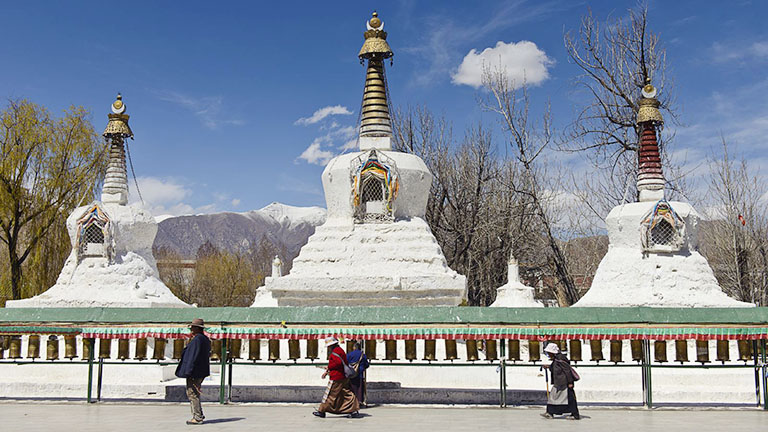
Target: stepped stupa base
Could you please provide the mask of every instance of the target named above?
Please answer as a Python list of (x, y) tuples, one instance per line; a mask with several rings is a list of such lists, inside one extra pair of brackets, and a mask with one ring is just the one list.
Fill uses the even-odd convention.
[(295, 260), (292, 272), (288, 276), (267, 279), (263, 294), (258, 296), (253, 306), (265, 306), (276, 300), (278, 306), (455, 306), (461, 304), (466, 298), (465, 278), (449, 268), (439, 246), (425, 221), (419, 217), (390, 223), (374, 224), (354, 224), (336, 220), (330, 220), (318, 228)]

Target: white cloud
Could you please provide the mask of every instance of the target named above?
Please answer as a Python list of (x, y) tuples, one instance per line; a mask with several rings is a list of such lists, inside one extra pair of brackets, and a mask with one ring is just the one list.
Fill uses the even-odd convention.
[(523, 0), (504, 1), (487, 11), (484, 18), (474, 21), (470, 19), (435, 13), (429, 18), (418, 23), (421, 29), (421, 37), (413, 40), (413, 45), (399, 48), (399, 52), (411, 54), (414, 58), (413, 77), (410, 84), (420, 86), (431, 86), (441, 82), (448, 77), (467, 48), (479, 43), (499, 31), (507, 31), (521, 24), (553, 14), (565, 9), (574, 8), (567, 2), (555, 2), (551, 1), (527, 2)]
[(327, 131), (324, 135), (317, 137), (313, 141), (298, 158), (312, 164), (325, 165), (334, 157), (339, 154), (357, 148), (357, 142), (358, 126), (341, 126), (337, 122), (333, 122), (329, 125), (318, 128), (321, 130)]
[(356, 136), (358, 132), (358, 128), (355, 126), (345, 126), (334, 130), (332, 133), (333, 136), (338, 137), (344, 139), (350, 139)]
[(146, 203), (155, 204), (176, 203), (180, 202), (186, 197), (190, 195), (191, 191), (184, 186), (173, 179), (164, 179), (153, 177), (138, 177), (137, 180), (142, 197)]
[(302, 159), (311, 164), (324, 165), (328, 163), (335, 155), (332, 151), (324, 150), (322, 148), (323, 142), (329, 141), (324, 137), (318, 137), (304, 151), (298, 158)]
[(474, 49), (470, 50), (452, 76), (452, 83), (459, 85), (467, 85), (478, 88), (482, 85), (482, 77), (484, 68), (490, 67), (492, 69), (500, 68), (506, 72), (514, 88), (519, 88), (525, 83), (532, 85), (538, 85), (549, 78), (548, 68), (555, 64), (554, 60), (549, 57), (531, 41), (523, 41), (506, 43), (500, 40), (495, 47), (485, 49), (479, 53)]
[(339, 149), (343, 152), (350, 150), (352, 150), (357, 149), (358, 145), (358, 140), (356, 139), (351, 139), (341, 146)]
[[(218, 211), (218, 207), (214, 203), (198, 206), (194, 206), (186, 202), (185, 199), (193, 195), (193, 191), (179, 179), (143, 176), (137, 178), (138, 185), (145, 207), (156, 217), (162, 219), (171, 216), (175, 216), (192, 214), (207, 213)], [(140, 202), (140, 198), (137, 192), (134, 184), (129, 184), (129, 202), (132, 203)]]
[(234, 207), (240, 206), (241, 200), (236, 198), (231, 200), (231, 205)]
[(332, 115), (350, 115), (353, 113), (345, 107), (340, 105), (336, 105), (334, 106), (328, 106), (321, 108), (317, 110), (309, 117), (301, 118), (295, 121), (294, 125), (301, 125), (305, 126), (315, 124)]
[(757, 41), (750, 43), (739, 43), (717, 42), (713, 43), (711, 49), (712, 61), (716, 63), (737, 62), (746, 62), (753, 61), (768, 60), (768, 40), (763, 41)]
[(201, 122), (206, 128), (213, 129), (217, 129), (221, 124), (240, 126), (245, 124), (244, 120), (223, 118), (223, 97), (217, 96), (195, 98), (184, 94), (172, 91), (160, 91), (156, 93), (160, 100), (173, 103), (182, 107), (187, 110), (191, 111)]

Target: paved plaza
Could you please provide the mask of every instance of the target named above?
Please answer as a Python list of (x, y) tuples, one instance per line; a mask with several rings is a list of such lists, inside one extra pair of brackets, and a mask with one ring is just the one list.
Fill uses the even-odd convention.
[(754, 409), (725, 409), (719, 410), (689, 409), (649, 410), (639, 409), (582, 409), (582, 421), (571, 421), (563, 419), (547, 420), (540, 417), (541, 408), (477, 408), (471, 407), (453, 408), (431, 407), (374, 407), (361, 411), (365, 417), (357, 419), (330, 416), (324, 419), (311, 416), (312, 406), (248, 405), (204, 405), (207, 424), (199, 426), (188, 426), (183, 422), (190, 417), (188, 404), (87, 404), (78, 402), (59, 404), (36, 402), (12, 403), (0, 403), (0, 420), (3, 431), (59, 431), (72, 430), (80, 432), (133, 431), (161, 431), (166, 432), (196, 430), (221, 431), (271, 430), (280, 431), (327, 431), (354, 430), (370, 432), (383, 431), (418, 431), (423, 432), (464, 431), (484, 432), (495, 431), (542, 431), (555, 427), (560, 430), (597, 432), (606, 431), (628, 432), (633, 431), (727, 431), (731, 432), (768, 430), (768, 412)]

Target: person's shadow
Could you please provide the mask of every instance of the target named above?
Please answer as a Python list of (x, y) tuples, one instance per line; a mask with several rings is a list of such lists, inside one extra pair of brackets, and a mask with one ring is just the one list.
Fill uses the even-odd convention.
[(223, 418), (208, 420), (204, 420), (204, 424), (224, 423), (238, 421), (246, 419), (242, 417), (234, 417), (232, 418)]

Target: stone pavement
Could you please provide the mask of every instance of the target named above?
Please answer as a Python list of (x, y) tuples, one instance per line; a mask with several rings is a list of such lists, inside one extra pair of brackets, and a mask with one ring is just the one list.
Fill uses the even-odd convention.
[(314, 418), (310, 405), (227, 405), (209, 404), (204, 406), (207, 423), (200, 426), (188, 426), (183, 422), (191, 416), (187, 404), (105, 404), (26, 402), (1, 402), (0, 407), (0, 428), (4, 431), (75, 431), (79, 432), (146, 431), (161, 431), (166, 432), (195, 430), (220, 431), (270, 430), (275, 431), (334, 431), (345, 430), (401, 432), (414, 431), (426, 432), (463, 431), (481, 432), (498, 431), (532, 431), (541, 432), (555, 427), (560, 430), (600, 432), (659, 431), (689, 432), (714, 431), (727, 431), (731, 432), (768, 430), (768, 412), (755, 409), (725, 409), (721, 410), (683, 409), (649, 411), (642, 409), (582, 409), (582, 421), (546, 420), (540, 417), (541, 408), (488, 408), (464, 407), (460, 408), (426, 407), (374, 407), (361, 411), (366, 417), (357, 420), (331, 416), (324, 419)]

